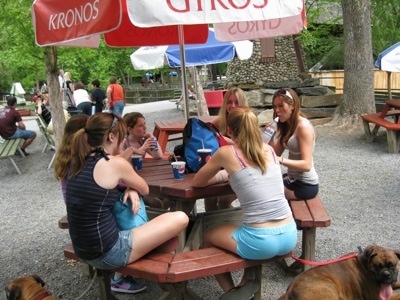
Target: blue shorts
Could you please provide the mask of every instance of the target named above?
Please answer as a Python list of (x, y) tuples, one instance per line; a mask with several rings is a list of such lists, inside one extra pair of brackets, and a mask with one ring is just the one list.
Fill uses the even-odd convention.
[(297, 199), (305, 200), (314, 198), (318, 193), (319, 189), (319, 185), (317, 184), (311, 184), (305, 183), (299, 180), (291, 179), (288, 177), (283, 178), (284, 186), (289, 190), (293, 191)]
[(5, 138), (7, 140), (16, 139), (20, 138), (26, 140), (32, 138), (36, 136), (36, 132), (31, 130), (23, 130), (19, 128), (17, 128), (15, 132), (12, 136)]
[(243, 258), (247, 259), (258, 260), (271, 258), (278, 255), (283, 255), (288, 253), (293, 250), (297, 243), (297, 230), (294, 220), (288, 224), (279, 227), (271, 228), (257, 228), (248, 226), (244, 224), (233, 232), (232, 237), (237, 241), (237, 254)]
[(118, 100), (118, 101), (114, 103), (112, 107), (110, 109), (113, 113), (119, 116), (122, 116), (125, 104), (123, 100)]
[(127, 265), (129, 261), (130, 256), (132, 249), (132, 230), (119, 231), (119, 238), (113, 247), (105, 254), (98, 258), (91, 260), (83, 260), (87, 263), (95, 268), (105, 270), (111, 270)]

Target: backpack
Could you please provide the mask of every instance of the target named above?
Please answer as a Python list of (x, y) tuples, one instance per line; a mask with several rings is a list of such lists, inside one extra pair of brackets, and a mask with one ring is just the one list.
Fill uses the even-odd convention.
[(197, 150), (203, 148), (211, 149), (211, 155), (215, 153), (220, 146), (219, 139), (223, 138), (213, 124), (204, 122), (197, 118), (190, 118), (184, 128), (183, 133), (183, 144), (179, 145), (174, 148), (174, 152), (175, 156), (181, 156), (186, 163), (186, 172), (191, 173), (196, 173), (200, 168), (199, 164), (199, 160)]

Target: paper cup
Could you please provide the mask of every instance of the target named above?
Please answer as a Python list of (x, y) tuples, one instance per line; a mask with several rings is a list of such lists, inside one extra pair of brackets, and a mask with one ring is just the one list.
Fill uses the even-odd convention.
[(206, 163), (211, 158), (211, 154), (212, 150), (210, 149), (198, 149), (197, 152), (198, 154), (199, 168), (203, 167)]
[(180, 180), (184, 179), (185, 169), (185, 165), (186, 163), (182, 161), (178, 161), (176, 162), (172, 162), (171, 164), (173, 172), (174, 178), (178, 180)]
[(131, 159), (132, 164), (134, 168), (137, 172), (142, 170), (142, 161), (143, 157), (141, 156), (132, 156)]

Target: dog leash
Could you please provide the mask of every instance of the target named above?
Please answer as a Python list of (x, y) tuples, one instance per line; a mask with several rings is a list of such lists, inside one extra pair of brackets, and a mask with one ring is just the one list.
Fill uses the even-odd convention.
[(338, 262), (346, 260), (357, 257), (358, 255), (358, 253), (353, 253), (334, 259), (320, 262), (307, 260), (297, 257), (295, 257), (292, 253), (292, 256), (291, 256), (294, 260), (303, 264), (315, 266), (320, 266), (327, 265)]

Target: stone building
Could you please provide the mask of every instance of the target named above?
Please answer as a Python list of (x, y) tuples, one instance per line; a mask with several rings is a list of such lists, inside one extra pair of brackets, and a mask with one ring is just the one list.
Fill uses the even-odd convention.
[(294, 39), (291, 35), (286, 37), (280, 37), (269, 39), (258, 39), (254, 41), (253, 55), (250, 59), (243, 61), (236, 59), (228, 63), (227, 74), (226, 73), (228, 83), (238, 85), (243, 85), (254, 84), (260, 86), (262, 86), (264, 82), (271, 82), (293, 80), (299, 79), (301, 74), (308, 68), (304, 66), (306, 60), (302, 59), (300, 63), (302, 67), (299, 69), (295, 47)]

